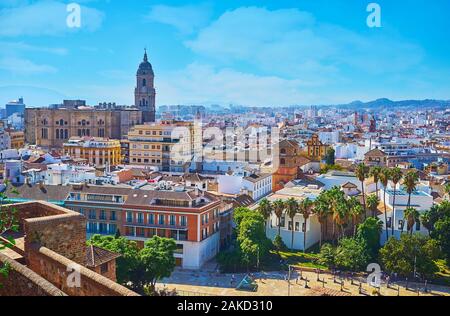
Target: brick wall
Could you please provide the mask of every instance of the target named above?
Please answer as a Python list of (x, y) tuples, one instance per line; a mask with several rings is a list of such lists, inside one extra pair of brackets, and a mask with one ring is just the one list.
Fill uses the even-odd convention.
[(94, 268), (89, 268), (93, 271), (99, 274), (104, 276), (109, 279), (115, 282), (117, 281), (116, 276), (116, 260), (114, 260), (107, 263), (106, 264), (108, 265), (108, 269), (106, 272), (102, 273), (101, 269), (101, 265)]
[(78, 213), (44, 202), (32, 202), (28, 203), (15, 204), (13, 207), (17, 210), (20, 226), (20, 231), (24, 233), (25, 237), (25, 253), (31, 244), (38, 242), (40, 244), (80, 264), (85, 264), (86, 256), (86, 221), (85, 217)]
[(25, 266), (22, 265), (0, 253), (0, 268), (6, 263), (9, 265), (10, 269), (7, 277), (0, 275), (0, 296), (65, 296), (67, 295), (49, 282)]
[(72, 271), (67, 271), (68, 267), (74, 263), (74, 262), (62, 256), (47, 248), (36, 245), (32, 245), (29, 249), (28, 266), (34, 271), (49, 281), (70, 296), (139, 296), (136, 293), (82, 266), (79, 267), (80, 271), (80, 287), (68, 287), (67, 280)]

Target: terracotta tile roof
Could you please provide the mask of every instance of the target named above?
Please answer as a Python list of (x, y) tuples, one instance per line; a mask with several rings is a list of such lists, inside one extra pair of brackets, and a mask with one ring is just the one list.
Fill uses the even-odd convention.
[(377, 149), (374, 149), (366, 153), (365, 156), (372, 157), (383, 157), (387, 155), (386, 153), (381, 150), (376, 148)]
[[(14, 199), (20, 198), (21, 199), (32, 200), (55, 201), (62, 201), (66, 199), (68, 195), (70, 190), (70, 186), (42, 186), (38, 184), (34, 185), (22, 184), (24, 185), (14, 186), (12, 185), (8, 187), (6, 194), (9, 198)], [(20, 194), (14, 194), (13, 191), (16, 191)]]
[(96, 267), (121, 257), (121, 255), (92, 245), (91, 246), (87, 246), (86, 255), (86, 266), (89, 267)]

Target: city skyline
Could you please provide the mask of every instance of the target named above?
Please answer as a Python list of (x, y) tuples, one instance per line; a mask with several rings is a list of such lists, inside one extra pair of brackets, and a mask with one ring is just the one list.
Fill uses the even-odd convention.
[(299, 2), (289, 1), (235, 1), (223, 3), (172, 1), (156, 1), (134, 2), (124, 5), (114, 1), (80, 1), (82, 23), (80, 29), (69, 29), (66, 24), (66, 2), (56, 1), (4, 1), (0, 2), (0, 101), (4, 104), (23, 95), (28, 106), (44, 106), (50, 103), (60, 103), (63, 98), (86, 99), (89, 104), (104, 102), (132, 105), (134, 101), (135, 70), (146, 47), (155, 72), (156, 106), (168, 104), (240, 104), (250, 106), (285, 106), (299, 104), (341, 104), (357, 100), (368, 101), (380, 98), (401, 99), (449, 99), (449, 87), (445, 80), (450, 75), (449, 44), (445, 30), (450, 22), (444, 18), (450, 4), (438, 1), (432, 4), (417, 0), (404, 2), (377, 1), (381, 8), (382, 28), (369, 28), (366, 22), (368, 1)]

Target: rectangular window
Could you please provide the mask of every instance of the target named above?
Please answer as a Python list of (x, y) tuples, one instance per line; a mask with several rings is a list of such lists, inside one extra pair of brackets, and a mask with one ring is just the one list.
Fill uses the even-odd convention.
[(164, 215), (159, 215), (159, 225), (164, 225)]
[(154, 224), (154, 214), (149, 214), (148, 217), (148, 223), (152, 225)]
[(176, 220), (175, 215), (170, 215), (170, 224), (171, 226), (175, 226), (176, 224)]
[(131, 212), (127, 212), (127, 219), (126, 219), (128, 223), (132, 223), (133, 221), (133, 213)]
[(116, 211), (111, 211), (110, 214), (110, 220), (115, 221), (117, 220), (116, 213)]
[(281, 227), (285, 227), (285, 216), (282, 216), (280, 220), (280, 225)]
[(144, 217), (143, 213), (138, 213), (138, 222), (139, 224), (143, 224), (144, 222)]
[(106, 212), (105, 210), (101, 210), (100, 213), (100, 220), (105, 220), (107, 219)]
[(117, 225), (113, 224), (110, 224), (109, 227), (109, 233), (110, 235), (114, 235), (117, 231)]
[(96, 211), (94, 210), (90, 210), (89, 213), (89, 219), (96, 219)]
[(107, 234), (108, 232), (107, 228), (107, 224), (105, 223), (100, 223), (99, 226), (99, 230), (100, 234)]
[(185, 227), (187, 226), (187, 217), (185, 216), (181, 216), (180, 219), (180, 226)]

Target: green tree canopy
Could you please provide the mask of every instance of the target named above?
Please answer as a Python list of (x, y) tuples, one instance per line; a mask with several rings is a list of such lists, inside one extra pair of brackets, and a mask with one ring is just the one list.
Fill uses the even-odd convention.
[(338, 268), (349, 271), (360, 271), (364, 270), (367, 266), (369, 262), (369, 255), (366, 248), (365, 242), (356, 238), (344, 238), (340, 240), (340, 241), (336, 251), (335, 263)]
[(145, 242), (144, 248), (139, 253), (140, 264), (142, 267), (143, 273), (143, 277), (140, 281), (140, 288), (150, 283), (151, 290), (154, 291), (156, 282), (165, 277), (169, 277), (173, 271), (176, 265), (176, 261), (174, 255), (176, 248), (176, 244), (173, 239), (158, 237), (160, 236), (155, 236)]
[(358, 225), (357, 232), (357, 238), (364, 242), (367, 247), (367, 252), (369, 256), (372, 260), (376, 259), (380, 245), (380, 236), (382, 229), (383, 224), (378, 218), (368, 217), (362, 224)]
[(413, 276), (414, 268), (421, 277), (429, 277), (439, 270), (434, 261), (440, 258), (440, 251), (437, 241), (418, 234), (411, 235), (407, 234), (402, 234), (400, 240), (393, 237), (391, 237), (384, 247), (380, 249), (380, 260), (385, 270), (389, 272), (394, 272), (405, 277)]

